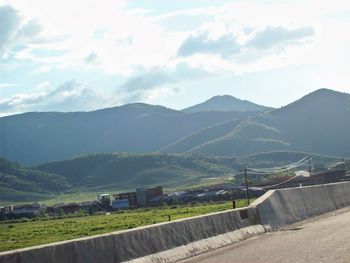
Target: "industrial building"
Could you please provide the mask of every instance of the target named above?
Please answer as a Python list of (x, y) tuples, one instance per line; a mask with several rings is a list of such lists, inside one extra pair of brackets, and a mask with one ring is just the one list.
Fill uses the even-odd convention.
[(163, 190), (162, 186), (157, 186), (155, 187), (146, 189), (142, 188), (137, 188), (135, 192), (120, 193), (116, 194), (113, 195), (114, 199), (112, 202), (112, 207), (114, 210), (123, 209), (133, 209), (139, 207), (145, 207), (150, 205), (151, 203), (150, 201), (155, 198), (159, 198), (163, 197)]
[(29, 218), (37, 216), (43, 211), (46, 209), (39, 204), (37, 203), (33, 203), (31, 204), (26, 204), (13, 206), (13, 205), (0, 208), (0, 219), (14, 219), (18, 218), (25, 217)]
[(124, 209), (132, 209), (137, 208), (137, 199), (136, 192), (126, 192), (128, 193), (123, 193), (115, 194), (113, 195), (114, 199), (113, 201), (112, 199), (112, 206), (113, 210)]

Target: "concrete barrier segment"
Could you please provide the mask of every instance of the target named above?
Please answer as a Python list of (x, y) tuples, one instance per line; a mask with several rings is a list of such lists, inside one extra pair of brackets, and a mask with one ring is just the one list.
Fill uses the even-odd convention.
[(263, 196), (259, 198), (250, 206), (256, 213), (256, 223), (269, 226), (273, 229), (277, 229), (282, 226), (300, 221), (319, 215), (345, 207), (350, 205), (350, 182), (340, 182), (342, 183), (337, 183), (322, 185), (272, 190), (268, 192)]
[(152, 263), (167, 262), (177, 262), (197, 255), (204, 254), (216, 249), (221, 248), (258, 235), (265, 233), (266, 231), (263, 226), (259, 225), (255, 225), (246, 227), (230, 232), (209, 238), (201, 240), (177, 247), (173, 249), (165, 251), (139, 258), (124, 262), (127, 263), (141, 263), (148, 262)]
[(102, 262), (107, 263), (113, 263), (125, 261), (146, 256), (189, 244), (197, 241), (209, 238), (250, 226), (257, 220), (250, 220), (249, 215), (255, 215), (251, 208), (243, 208), (183, 219), (127, 230), (100, 235), (55, 243), (0, 253), (0, 263), (47, 263), (51, 262), (64, 263), (98, 263)]

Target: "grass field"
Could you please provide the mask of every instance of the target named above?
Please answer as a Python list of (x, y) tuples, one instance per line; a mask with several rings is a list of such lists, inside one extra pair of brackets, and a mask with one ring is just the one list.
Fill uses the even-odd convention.
[[(188, 204), (187, 205), (167, 206), (157, 208), (139, 209), (128, 211), (115, 212), (108, 215), (98, 215), (56, 219), (40, 218), (34, 220), (30, 219), (24, 222), (16, 221), (8, 221), (0, 222), (0, 251), (5, 251), (42, 244), (88, 236), (126, 229), (168, 221), (168, 215), (170, 215), (172, 220), (221, 211), (227, 210), (232, 208), (232, 202), (218, 202), (216, 203)], [(237, 207), (242, 207), (246, 205), (246, 200), (239, 200), (235, 202)]]

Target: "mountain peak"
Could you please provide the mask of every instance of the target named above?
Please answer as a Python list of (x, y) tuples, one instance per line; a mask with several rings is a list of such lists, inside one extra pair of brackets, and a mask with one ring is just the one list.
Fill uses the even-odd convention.
[(135, 102), (137, 103), (131, 103), (113, 107), (109, 108), (100, 109), (98, 110), (92, 111), (89, 113), (96, 113), (115, 112), (121, 111), (125, 112), (146, 113), (154, 112), (155, 113), (178, 113), (178, 111), (159, 105), (155, 105), (139, 102)]
[(326, 96), (330, 95), (335, 96), (339, 96), (343, 97), (344, 95), (344, 94), (348, 95), (348, 94), (330, 89), (325, 88), (321, 88), (321, 89), (316, 90), (312, 92), (305, 96), (305, 97), (310, 96)]
[(262, 111), (267, 109), (268, 108), (251, 102), (246, 100), (242, 100), (234, 97), (230, 95), (218, 95), (209, 99), (202, 103), (183, 109), (183, 111), (188, 112), (212, 111)]
[(313, 113), (317, 116), (323, 116), (327, 115), (331, 116), (335, 119), (341, 114), (349, 112), (350, 106), (350, 94), (329, 89), (322, 88), (314, 91), (291, 103), (279, 109), (277, 109), (272, 113), (275, 115), (285, 114), (287, 112), (292, 115), (296, 116), (300, 115), (307, 116), (311, 116)]
[(329, 105), (333, 105), (335, 106), (340, 103), (344, 102), (348, 103), (348, 99), (350, 98), (350, 95), (346, 93), (333, 90), (324, 88), (313, 91), (296, 101), (286, 106), (286, 107), (296, 105), (309, 104), (324, 105), (322, 106)]

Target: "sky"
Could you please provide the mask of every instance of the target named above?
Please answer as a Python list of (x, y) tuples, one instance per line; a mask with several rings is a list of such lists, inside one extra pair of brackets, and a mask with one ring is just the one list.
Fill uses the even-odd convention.
[(267, 106), (276, 107), (283, 106), (317, 89), (327, 88), (343, 92), (350, 92), (350, 2), (342, 0), (323, 1), (305, 0), (259, 0), (229, 0), (167, 0), (62, 0), (58, 1), (36, 0), (0, 0), (0, 116), (32, 111), (85, 111), (137, 102), (142, 102), (180, 109), (199, 103), (213, 96), (226, 94)]

